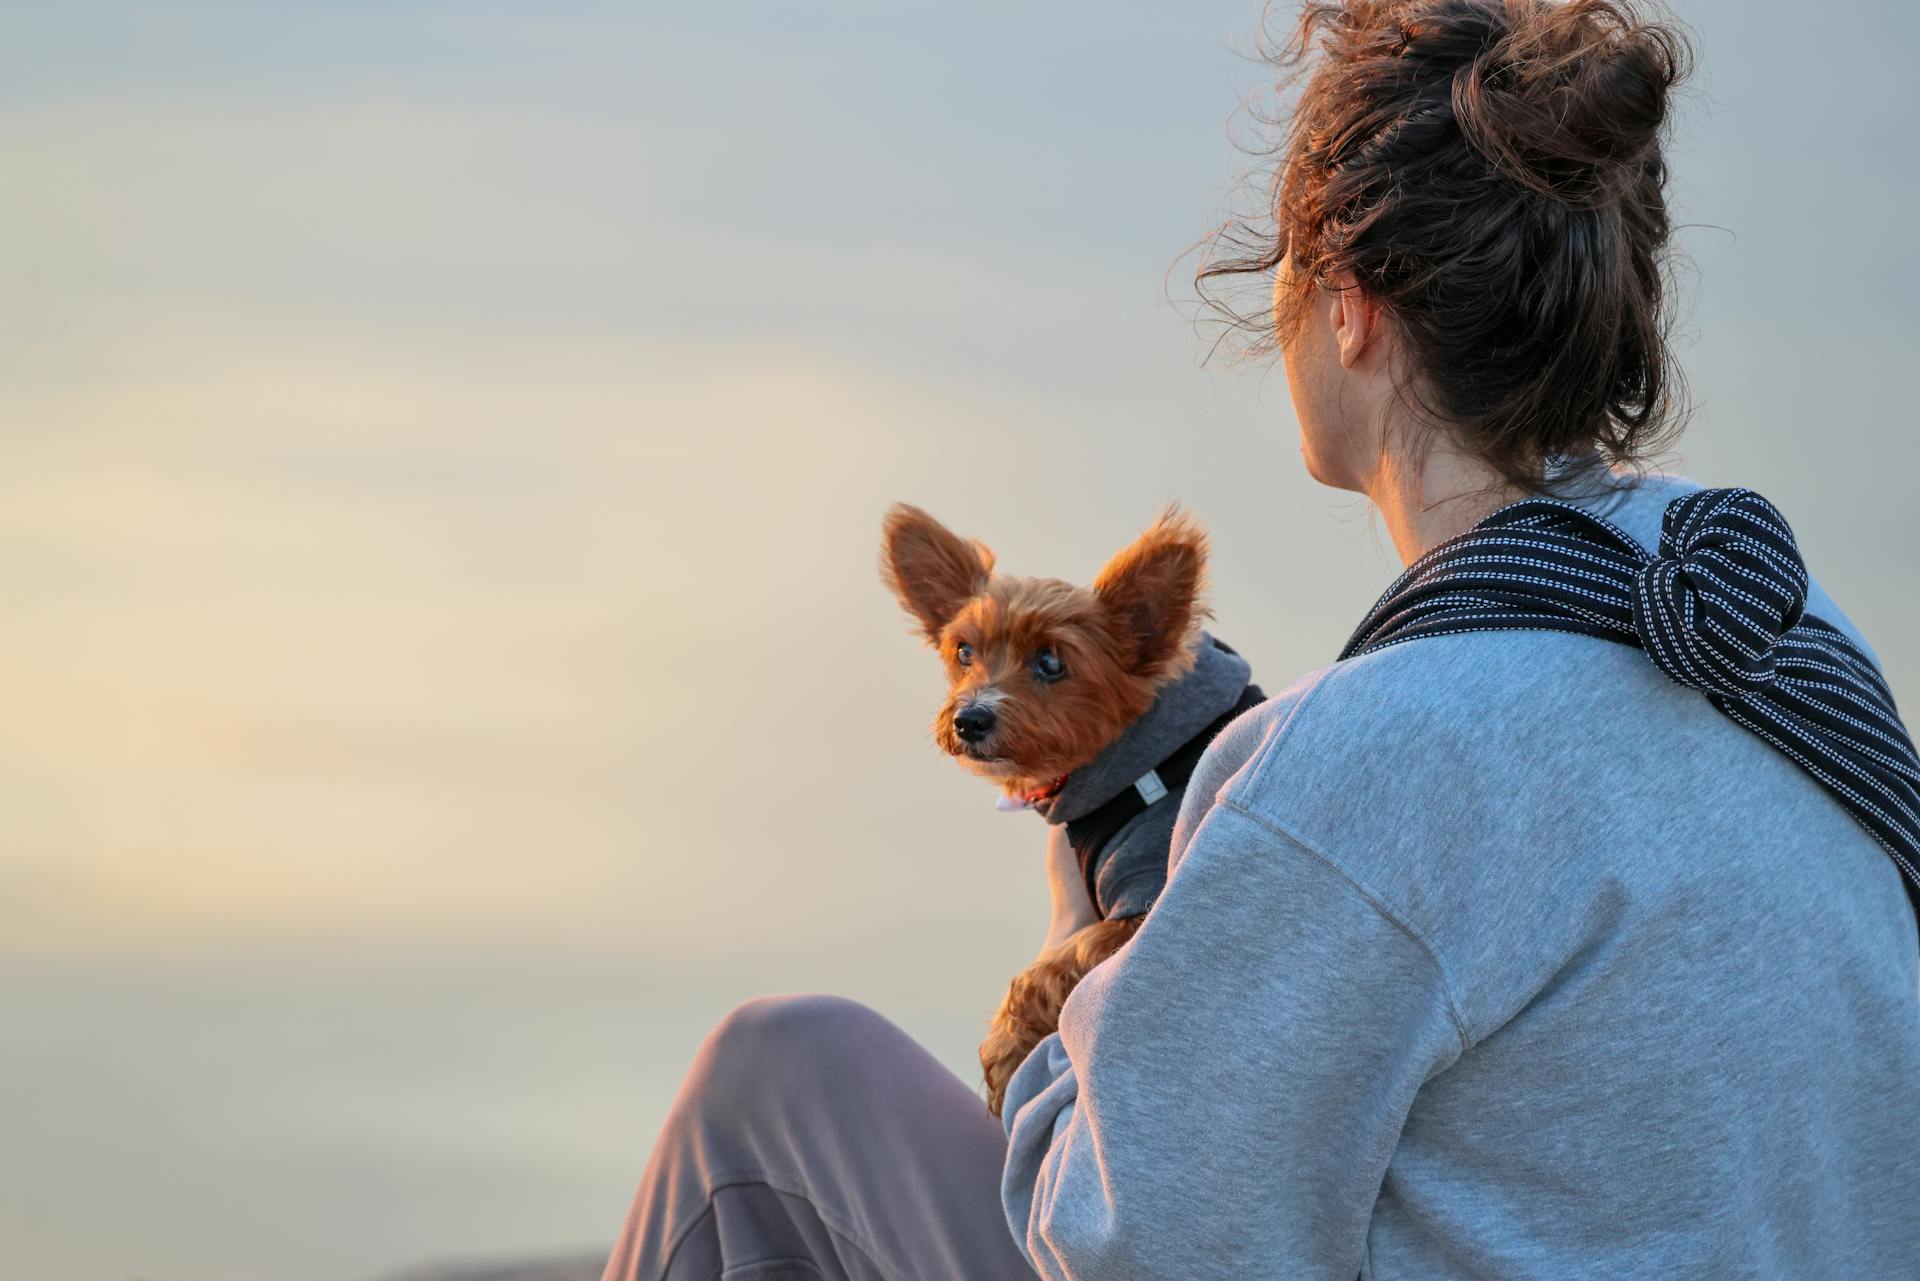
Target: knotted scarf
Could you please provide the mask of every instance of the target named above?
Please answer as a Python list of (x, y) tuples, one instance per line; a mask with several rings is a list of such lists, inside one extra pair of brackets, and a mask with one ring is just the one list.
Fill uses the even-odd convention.
[(1717, 709), (1769, 742), (1817, 780), (1892, 855), (1920, 912), (1920, 761), (1884, 678), (1857, 646), (1835, 626), (1805, 613), (1809, 579), (1791, 529), (1774, 505), (1749, 489), (1696, 490), (1671, 502), (1663, 515), (1658, 554), (1651, 556), (1618, 526), (1556, 499), (1529, 499), (1510, 504), (1419, 558), (1389, 587), (1346, 643), (1341, 660), (1421, 637), (1485, 630), (1530, 629), (1572, 632), (1637, 646), (1675, 683), (1702, 692)]

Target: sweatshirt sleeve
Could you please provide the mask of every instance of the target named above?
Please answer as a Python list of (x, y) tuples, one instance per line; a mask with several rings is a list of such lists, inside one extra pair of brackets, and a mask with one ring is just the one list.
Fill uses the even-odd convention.
[(1462, 1024), (1438, 963), (1421, 938), (1328, 858), (1223, 797), (1201, 819), (1151, 913), (1131, 942), (1084, 978), (1063, 1006), (1059, 1029), (1038, 1044), (1010, 1080), (1002, 1116), (1010, 1141), (1001, 1194), (1012, 1233), (1046, 1281), (1189, 1281), (1197, 1275), (1351, 1280), (1360, 1273), (1372, 1206), (1415, 1094), (1422, 1083), (1454, 1061), (1465, 1044)]

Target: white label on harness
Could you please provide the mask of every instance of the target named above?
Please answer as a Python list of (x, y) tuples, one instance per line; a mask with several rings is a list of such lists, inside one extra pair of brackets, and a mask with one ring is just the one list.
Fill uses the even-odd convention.
[(1167, 795), (1168, 790), (1161, 780), (1156, 771), (1150, 770), (1135, 782), (1134, 786), (1145, 803), (1151, 805)]

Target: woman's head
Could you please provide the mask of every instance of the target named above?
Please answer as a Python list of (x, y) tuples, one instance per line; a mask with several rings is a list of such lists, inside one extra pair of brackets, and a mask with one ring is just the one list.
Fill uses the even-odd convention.
[(1308, 4), (1281, 65), (1302, 74), (1300, 99), (1285, 123), (1266, 219), (1222, 231), (1201, 280), (1272, 272), (1272, 304), (1256, 331), (1284, 356), (1310, 469), (1327, 483), (1367, 490), (1380, 451), (1423, 449), (1439, 437), (1514, 487), (1551, 490), (1543, 470), (1555, 456), (1630, 463), (1673, 429), (1676, 373), (1668, 351), (1665, 273), (1670, 228), (1661, 145), (1670, 91), (1688, 71), (1689, 49), (1679, 29), (1628, 0), (1349, 0)]

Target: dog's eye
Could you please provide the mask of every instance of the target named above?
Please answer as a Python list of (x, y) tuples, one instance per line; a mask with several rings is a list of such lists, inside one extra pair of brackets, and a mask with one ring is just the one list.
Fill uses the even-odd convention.
[(955, 653), (955, 662), (962, 667), (969, 667), (973, 660), (974, 653), (972, 647), (968, 644), (963, 642), (957, 645)]
[(1044, 681), (1056, 681), (1066, 676), (1066, 667), (1051, 648), (1043, 648), (1034, 655), (1032, 666), (1035, 676)]

